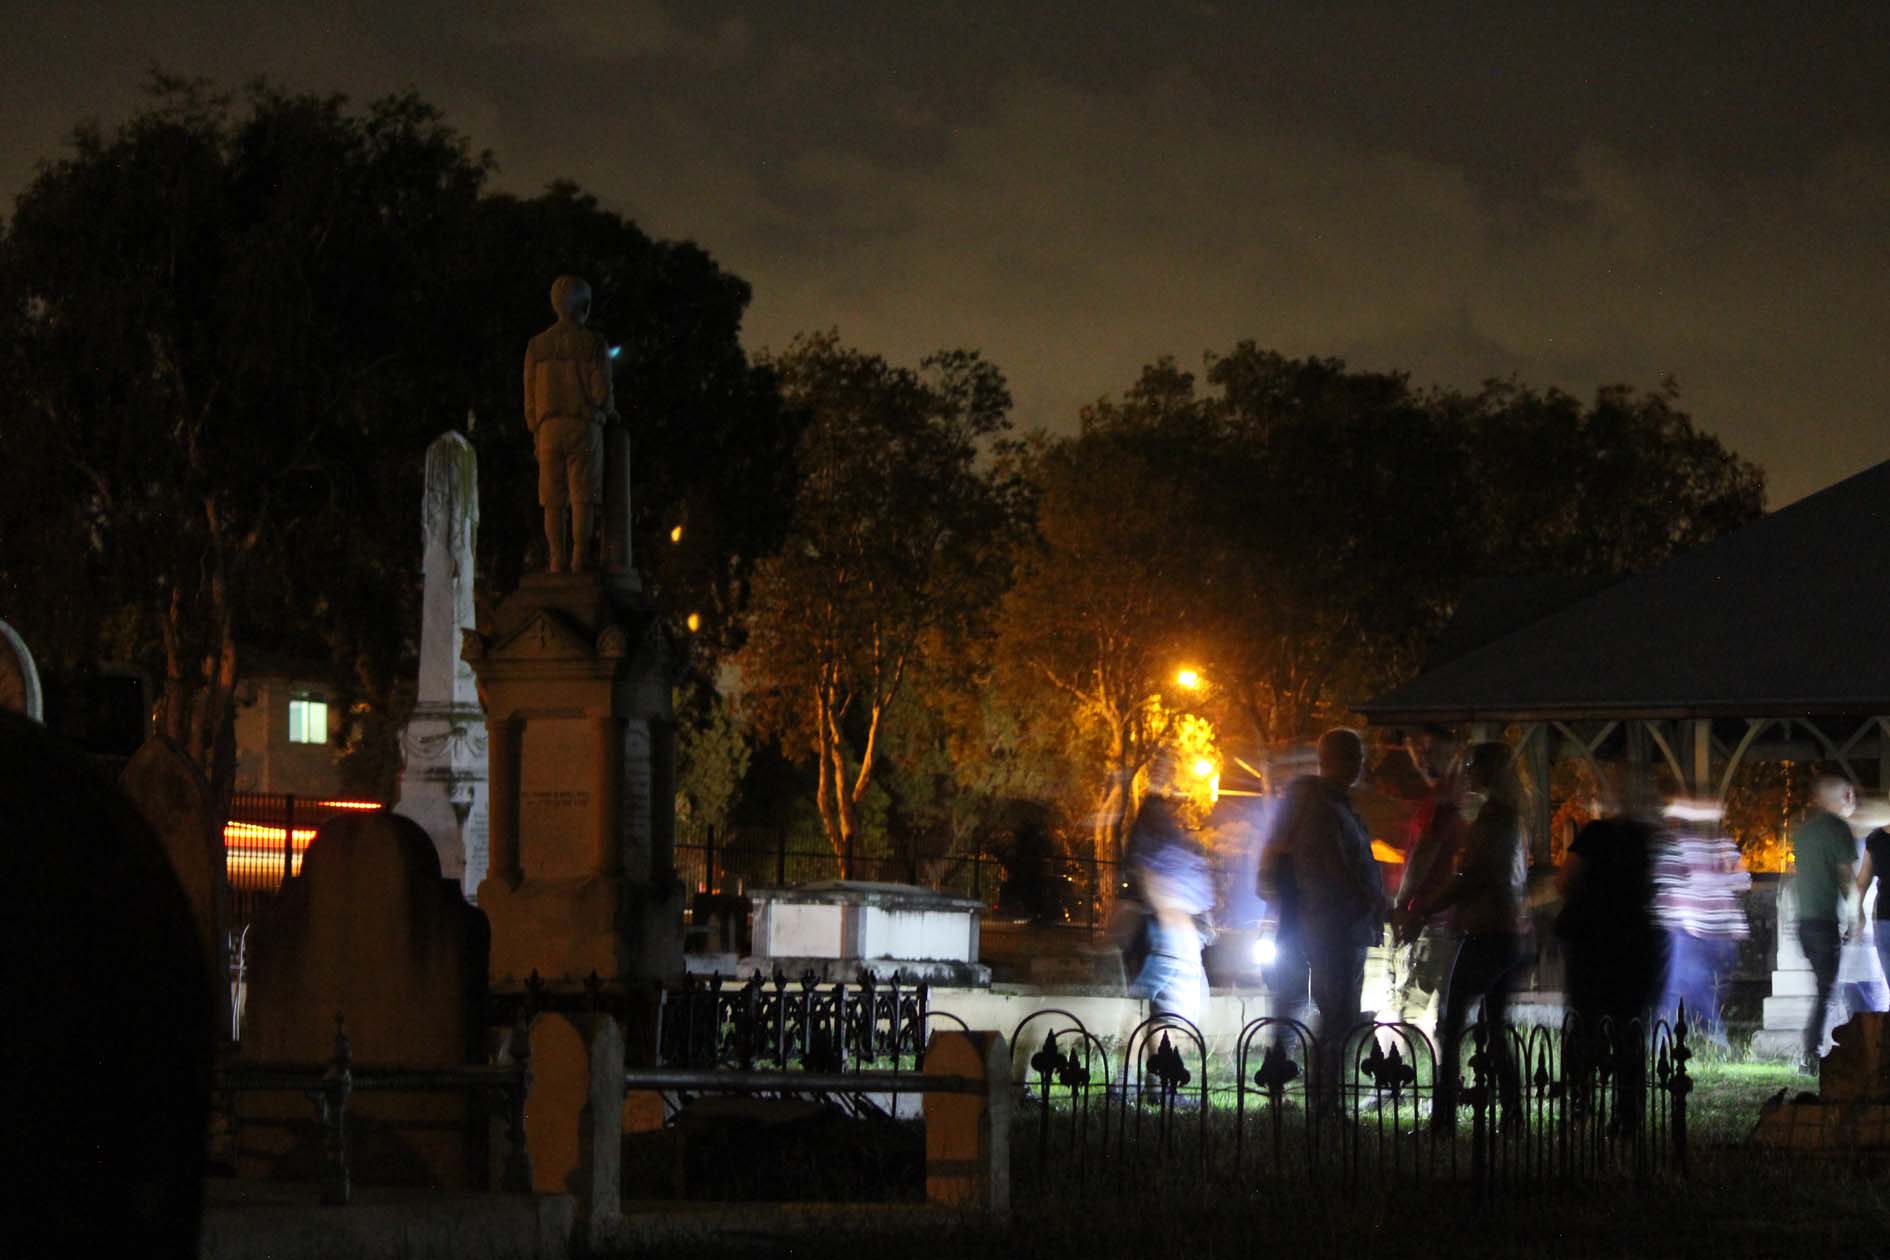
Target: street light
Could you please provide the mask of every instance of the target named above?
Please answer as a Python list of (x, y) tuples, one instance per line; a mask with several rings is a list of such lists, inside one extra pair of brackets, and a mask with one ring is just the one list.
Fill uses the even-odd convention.
[(1194, 669), (1184, 667), (1177, 672), (1176, 683), (1185, 690), (1196, 690), (1202, 685), (1201, 675)]

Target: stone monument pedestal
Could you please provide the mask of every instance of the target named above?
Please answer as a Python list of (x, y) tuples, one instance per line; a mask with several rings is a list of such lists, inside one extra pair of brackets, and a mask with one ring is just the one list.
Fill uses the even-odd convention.
[(680, 976), (682, 888), (674, 873), (674, 753), (671, 705), (672, 646), (653, 605), (621, 574), (529, 575), (496, 612), (490, 633), (467, 632), (463, 646), (488, 717), (489, 865), (477, 898), (492, 923), (491, 975), (499, 986), (520, 983), (534, 971), (553, 986), (581, 983), (593, 975), (608, 985)]

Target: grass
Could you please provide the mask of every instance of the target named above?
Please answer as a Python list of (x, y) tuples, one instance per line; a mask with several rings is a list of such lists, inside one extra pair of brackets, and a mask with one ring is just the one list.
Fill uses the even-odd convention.
[(1528, 1190), (1479, 1207), (1462, 1183), (1392, 1184), (1368, 1181), (1347, 1194), (1333, 1177), (1323, 1184), (1232, 1177), (1224, 1167), (1203, 1177), (1192, 1158), (1144, 1161), (1128, 1175), (1035, 1180), (1034, 1127), (1023, 1117), (1014, 1138), (1020, 1153), (1009, 1222), (912, 1210), (827, 1212), (808, 1228), (674, 1237), (640, 1251), (646, 1255), (921, 1256), (928, 1260), (1009, 1260), (1013, 1258), (1245, 1260), (1335, 1256), (1469, 1260), (1504, 1258), (1669, 1257), (1706, 1260), (1809, 1255), (1821, 1260), (1890, 1257), (1890, 1157), (1809, 1156), (1754, 1149), (1745, 1142), (1766, 1098), (1810, 1087), (1810, 1080), (1778, 1065), (1715, 1058), (1698, 1064), (1688, 1112), (1692, 1133), (1690, 1173), (1637, 1187), (1626, 1177)]

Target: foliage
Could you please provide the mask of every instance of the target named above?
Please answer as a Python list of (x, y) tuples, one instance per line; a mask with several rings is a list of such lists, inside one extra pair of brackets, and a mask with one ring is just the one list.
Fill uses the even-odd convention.
[[(112, 132), (80, 127), (67, 157), (47, 165), (20, 198), (0, 245), (0, 508), (0, 585), (11, 616), (56, 668), (129, 653), (161, 678), (160, 726), (226, 787), (239, 641), (333, 661), (339, 705), (373, 729), (345, 737), (365, 760), (385, 759), (399, 679), (411, 677), (420, 588), (415, 518), (425, 447), (445, 428), (469, 427), (485, 484), (480, 595), (488, 602), (515, 584), (527, 541), (538, 536), (533, 457), (520, 415), (522, 345), (550, 319), (544, 291), (559, 271), (587, 272), (597, 293), (596, 323), (623, 346), (618, 393), (637, 445), (637, 555), (674, 610), (704, 612), (714, 648), (728, 639), (752, 559), (777, 543), (793, 434), (766, 373), (747, 365), (738, 338), (749, 289), (693, 245), (655, 242), (568, 184), (530, 200), (484, 194), (491, 163), (412, 93), (351, 110), (341, 96), (292, 95), (260, 83), (240, 97), (159, 76), (148, 109)], [(359, 777), (391, 779), (390, 767), (358, 766)], [(671, 546), (667, 531), (686, 516), (685, 542)]]
[(694, 836), (709, 827), (726, 837), (752, 755), (745, 728), (725, 698), (704, 680), (694, 679), (675, 689), (673, 704), (677, 719), (676, 758), (676, 812), (679, 834)]
[(327, 637), (336, 657), (376, 674), (399, 640), (394, 621), (370, 609), (413, 614), (381, 539), (411, 540), (393, 492), (411, 480), (439, 413), (429, 405), (441, 386), (440, 363), (414, 351), (433, 330), (427, 276), (449, 269), (488, 167), (415, 96), (392, 97), (351, 115), (339, 97), (287, 96), (265, 85), (250, 89), (244, 112), (203, 85), (159, 78), (152, 107), (110, 135), (81, 127), (71, 156), (46, 167), (20, 198), (0, 249), (0, 319), (16, 388), (0, 406), (0, 440), (25, 457), (6, 462), (0, 499), (8, 504), (4, 583), (42, 642), (73, 658), (95, 650), (90, 625), (119, 623), (161, 676), (160, 727), (208, 770), (228, 769), (237, 637), (267, 627), (284, 646), (305, 650)]
[(1134, 801), (1128, 788), (1167, 735), (1158, 718), (1170, 670), (1194, 661), (1212, 683), (1207, 702), (1222, 741), (1249, 742), (1255, 755), (1309, 737), (1359, 699), (1412, 674), (1472, 579), (1527, 573), (1618, 573), (1650, 565), (1756, 518), (1764, 499), (1759, 472), (1693, 426), (1670, 383), (1651, 395), (1608, 386), (1586, 406), (1565, 394), (1494, 382), (1475, 395), (1414, 390), (1402, 374), (1358, 371), (1333, 358), (1290, 359), (1244, 342), (1206, 358), (1205, 387), (1167, 358), (1148, 366), (1123, 394), (1087, 407), (1077, 436), (1037, 440), (1029, 467), (1041, 497), (1041, 535), (1005, 605), (998, 657), (1003, 700), (1042, 729), (1062, 732), (1061, 763), (1088, 791), (1069, 794), (1066, 809), (1090, 820), (1097, 856), (1112, 856)]
[(797, 456), (803, 476), (783, 550), (760, 566), (755, 576), (753, 635), (739, 660), (760, 727), (796, 756), (813, 756), (818, 776), (817, 801), (828, 842), (843, 864), (850, 858), (889, 713), (921, 658), (940, 664), (960, 657), (983, 631), (985, 612), (1005, 583), (1007, 547), (1027, 508), (1023, 489), (1013, 476), (981, 459), (1008, 427), (1009, 394), (1000, 372), (970, 351), (931, 355), (917, 372), (843, 345), (834, 332), (801, 337), (773, 362), (787, 406), (805, 418)]

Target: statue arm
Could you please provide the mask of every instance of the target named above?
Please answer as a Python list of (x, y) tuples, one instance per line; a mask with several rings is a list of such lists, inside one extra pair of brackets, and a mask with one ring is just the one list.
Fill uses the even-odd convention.
[(525, 422), (529, 432), (535, 434), (539, 421), (537, 401), (535, 395), (535, 367), (534, 356), (528, 348), (524, 361), (523, 374), (523, 393)]
[(591, 396), (601, 400), (598, 410), (600, 420), (606, 421), (618, 419), (618, 413), (614, 398), (614, 378), (608, 348), (600, 335), (596, 339), (596, 350), (592, 363), (589, 381)]

